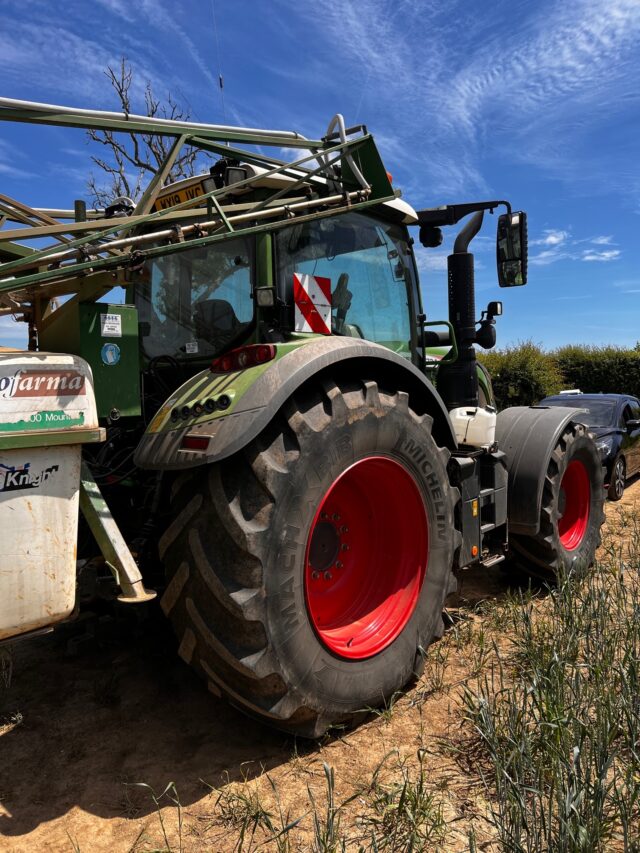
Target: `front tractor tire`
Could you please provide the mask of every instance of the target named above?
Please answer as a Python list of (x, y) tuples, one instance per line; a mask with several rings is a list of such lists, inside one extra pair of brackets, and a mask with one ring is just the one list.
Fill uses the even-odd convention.
[(562, 570), (582, 575), (594, 562), (596, 550), (600, 543), (600, 529), (604, 521), (603, 469), (597, 449), (581, 424), (568, 423), (551, 454), (544, 482), (539, 531), (536, 536), (511, 535), (510, 542), (516, 564), (527, 573), (545, 580), (554, 580)]
[(431, 435), (431, 417), (414, 413), (405, 392), (384, 392), (373, 380), (337, 384), (327, 381), (321, 387), (302, 389), (283, 409), (265, 431), (237, 455), (214, 465), (182, 473), (174, 484), (171, 523), (159, 542), (169, 581), (161, 603), (179, 637), (179, 654), (206, 678), (213, 693), (224, 696), (239, 709), (277, 728), (306, 737), (317, 737), (333, 724), (348, 724), (369, 708), (380, 706), (420, 671), (423, 650), (442, 632), (442, 607), (455, 582), (451, 571), (456, 537), (452, 513), (457, 492), (449, 488), (446, 467), (449, 451), (438, 448)]

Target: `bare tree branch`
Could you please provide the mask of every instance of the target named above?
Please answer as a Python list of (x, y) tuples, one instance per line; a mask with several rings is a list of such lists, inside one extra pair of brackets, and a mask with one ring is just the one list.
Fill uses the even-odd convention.
[[(137, 201), (142, 193), (146, 175), (148, 179), (159, 170), (166, 158), (174, 141), (172, 137), (147, 134), (143, 135), (91, 129), (87, 131), (88, 139), (105, 147), (107, 151), (104, 159), (92, 155), (90, 160), (108, 177), (105, 185), (99, 185), (95, 175), (91, 174), (87, 183), (87, 189), (91, 200), (97, 207), (105, 207), (118, 197), (125, 195)], [(132, 68), (123, 56), (115, 69), (109, 65), (104, 73), (117, 97), (122, 111), (127, 115), (133, 113), (131, 92), (134, 81)], [(147, 116), (167, 118), (173, 120), (189, 120), (190, 112), (182, 107), (168, 94), (166, 102), (162, 102), (154, 93), (151, 84), (148, 80), (144, 89), (144, 107)], [(193, 176), (209, 157), (197, 149), (186, 147), (181, 151), (165, 181), (165, 185), (180, 179)]]

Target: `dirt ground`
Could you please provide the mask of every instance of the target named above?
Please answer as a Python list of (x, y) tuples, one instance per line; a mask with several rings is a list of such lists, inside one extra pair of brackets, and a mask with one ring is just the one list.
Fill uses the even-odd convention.
[[(479, 667), (491, 613), (479, 603), (502, 598), (508, 589), (508, 577), (498, 568), (465, 572), (459, 592), (449, 602), (452, 625), (463, 619), (469, 627), (467, 647), (442, 640), (431, 647), (425, 676), (417, 686), (399, 698), (394, 707), (369, 719), (352, 732), (314, 744), (299, 742), (258, 725), (215, 698), (176, 656), (174, 640), (160, 621), (137, 622), (131, 614), (122, 624), (108, 617), (86, 619), (82, 625), (14, 645), (11, 686), (0, 690), (0, 850), (4, 852), (65, 851), (100, 853), (159, 850), (222, 851), (238, 849), (240, 820), (260, 798), (273, 814), (292, 820), (307, 815), (292, 836), (292, 849), (308, 849), (311, 830), (310, 790), (322, 811), (327, 803), (324, 763), (334, 768), (337, 803), (363, 790), (378, 766), (397, 767), (403, 759), (408, 772), (416, 772), (418, 754), (431, 786), (440, 793), (446, 830), (440, 850), (461, 851), (469, 849), (468, 832), (473, 827), (481, 849), (493, 849), (481, 779), (465, 771), (460, 752), (462, 718), (460, 687)], [(608, 519), (615, 518), (621, 507), (632, 509), (640, 498), (639, 482), (630, 485), (621, 504), (607, 504)], [(153, 800), (172, 782), (181, 808), (164, 796), (161, 813)], [(358, 849), (356, 819), (351, 821), (349, 849)], [(359, 802), (357, 796), (344, 811), (345, 829)], [(264, 850), (276, 849), (275, 843), (259, 833)]]

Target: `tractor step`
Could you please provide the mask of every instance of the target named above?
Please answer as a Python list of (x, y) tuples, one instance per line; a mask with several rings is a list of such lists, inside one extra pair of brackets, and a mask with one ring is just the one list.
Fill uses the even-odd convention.
[(501, 554), (497, 554), (491, 556), (485, 560), (481, 562), (481, 565), (486, 568), (489, 568), (502, 562), (506, 559), (505, 555)]

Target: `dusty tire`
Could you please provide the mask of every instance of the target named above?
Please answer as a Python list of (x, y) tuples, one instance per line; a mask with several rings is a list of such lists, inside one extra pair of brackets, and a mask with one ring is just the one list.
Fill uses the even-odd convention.
[[(330, 725), (350, 721), (365, 709), (378, 706), (409, 682), (419, 666), (421, 650), (442, 633), (442, 609), (445, 598), (456, 586), (451, 570), (456, 537), (453, 526), (454, 491), (449, 488), (445, 469), (449, 451), (438, 449), (430, 434), (431, 417), (416, 415), (409, 407), (406, 393), (386, 393), (373, 382), (357, 381), (339, 387), (329, 381), (294, 398), (260, 436), (239, 454), (218, 464), (182, 474), (173, 488), (173, 521), (159, 542), (169, 581), (161, 603), (180, 640), (180, 655), (204, 675), (211, 690), (247, 713), (281, 729), (308, 737), (320, 736)], [(394, 548), (379, 539), (396, 528), (412, 544), (414, 554), (425, 555), (420, 571), (403, 568), (408, 586), (413, 585), (414, 603), (386, 611), (393, 628), (377, 646), (371, 618), (368, 639), (356, 657), (344, 655), (349, 638), (323, 623), (324, 603), (312, 605), (312, 583), (342, 584), (352, 570), (356, 578), (346, 595), (334, 597), (329, 613), (334, 629), (341, 621), (360, 626), (367, 622), (366, 606), (385, 605), (385, 579), (369, 584), (356, 553), (360, 542), (373, 566), (378, 553), (386, 553), (385, 573), (394, 562)], [(365, 506), (372, 507), (371, 538), (378, 546), (371, 549), (362, 533), (349, 544), (349, 515), (361, 529), (367, 520)], [(422, 553), (401, 517), (413, 513), (418, 528), (423, 517), (428, 540)], [(404, 513), (383, 503), (396, 478), (402, 485), (398, 493), (414, 508)], [(323, 515), (336, 491), (345, 509), (335, 535), (327, 526), (338, 512)], [(347, 545), (342, 569), (327, 568), (322, 543), (332, 552)], [(370, 488), (378, 469), (385, 477), (378, 490)], [(337, 575), (325, 582), (325, 572)]]
[(543, 491), (539, 533), (532, 537), (512, 535), (510, 539), (514, 560), (518, 567), (529, 574), (545, 579), (553, 579), (561, 569), (581, 574), (593, 564), (596, 550), (600, 542), (600, 529), (604, 520), (603, 473), (598, 451), (581, 424), (569, 423), (565, 429), (551, 455), (546, 474)]
[(618, 501), (622, 499), (625, 490), (626, 468), (626, 463), (623, 455), (618, 455), (615, 460), (612, 469), (611, 481), (607, 493), (609, 500), (614, 501)]

